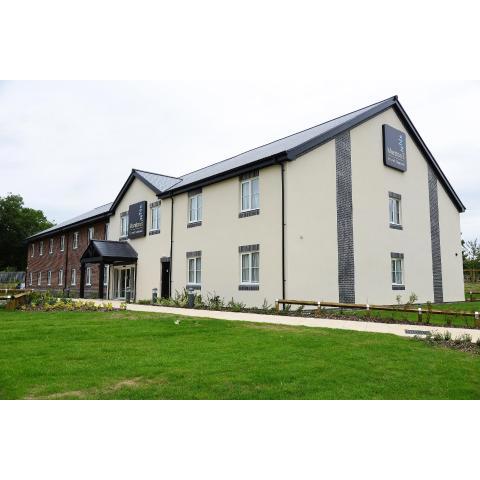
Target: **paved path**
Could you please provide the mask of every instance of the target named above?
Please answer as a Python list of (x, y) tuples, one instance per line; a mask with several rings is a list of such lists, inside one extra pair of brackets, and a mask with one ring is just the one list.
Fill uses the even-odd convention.
[[(166, 313), (187, 316), (237, 321), (313, 327), (329, 328), (369, 332), (396, 334), (395, 335), (410, 337), (415, 335), (416, 331), (429, 332), (438, 332), (443, 333), (449, 330), (454, 338), (463, 334), (470, 334), (473, 342), (480, 338), (480, 330), (475, 329), (449, 328), (434, 326), (383, 323), (345, 320), (318, 318), (285, 316), (281, 315), (271, 315), (235, 312), (202, 310), (134, 304), (127, 304), (127, 310), (134, 311)], [(114, 306), (118, 307), (122, 302), (110, 301)], [(96, 303), (102, 303), (102, 300), (95, 300)], [(411, 330), (415, 333), (406, 333)]]

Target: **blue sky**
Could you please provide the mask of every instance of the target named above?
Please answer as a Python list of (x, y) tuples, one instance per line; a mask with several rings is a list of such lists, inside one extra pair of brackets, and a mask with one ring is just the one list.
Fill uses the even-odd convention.
[(480, 106), (480, 82), (386, 81), (348, 82), (280, 79), (275, 80), (201, 81), (145, 81), (64, 82), (36, 81), (0, 83), (0, 196), (10, 192), (22, 194), (28, 206), (44, 210), (50, 220), (61, 221), (89, 209), (113, 200), (133, 167), (171, 175), (180, 175), (396, 94), (467, 208), (462, 217), (463, 238), (480, 237), (480, 199), (478, 188), (480, 148), (476, 112)]

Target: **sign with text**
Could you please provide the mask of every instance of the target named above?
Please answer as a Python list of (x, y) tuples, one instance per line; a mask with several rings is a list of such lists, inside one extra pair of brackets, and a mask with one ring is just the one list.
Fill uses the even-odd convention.
[(142, 201), (129, 206), (129, 215), (128, 238), (137, 238), (142, 237), (146, 235), (146, 207), (147, 203), (146, 201)]
[(383, 159), (385, 165), (403, 172), (407, 171), (406, 144), (406, 134), (388, 125), (384, 124), (383, 127)]

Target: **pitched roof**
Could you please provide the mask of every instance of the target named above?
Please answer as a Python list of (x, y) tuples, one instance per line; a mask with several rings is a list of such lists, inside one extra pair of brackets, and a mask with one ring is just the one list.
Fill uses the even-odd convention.
[(105, 261), (105, 262), (121, 260), (130, 260), (135, 261), (138, 257), (138, 255), (134, 248), (127, 242), (118, 241), (96, 240), (91, 240), (89, 245), (82, 256), (80, 261), (85, 262), (91, 261), (92, 259)]
[(87, 212), (81, 214), (68, 220), (62, 222), (50, 228), (37, 233), (27, 238), (26, 240), (30, 240), (48, 235), (62, 230), (66, 227), (70, 228), (76, 225), (80, 226), (84, 223), (92, 221), (93, 219), (106, 217), (110, 215), (110, 208), (113, 203), (107, 203), (107, 204), (97, 207)]

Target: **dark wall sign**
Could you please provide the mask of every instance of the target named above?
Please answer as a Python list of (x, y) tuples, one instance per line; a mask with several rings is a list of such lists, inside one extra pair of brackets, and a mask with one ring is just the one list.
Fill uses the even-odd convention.
[(406, 145), (406, 134), (388, 125), (384, 124), (383, 127), (383, 146), (384, 150), (383, 154), (384, 164), (388, 166), (404, 172), (407, 170)]
[(146, 235), (146, 209), (147, 203), (146, 201), (142, 201), (129, 206), (129, 217), (128, 238), (137, 238), (142, 237)]

